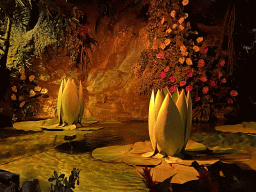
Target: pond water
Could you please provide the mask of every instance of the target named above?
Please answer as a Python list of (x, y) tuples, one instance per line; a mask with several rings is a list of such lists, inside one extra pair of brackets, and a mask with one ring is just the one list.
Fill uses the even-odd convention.
[[(132, 144), (138, 141), (142, 141), (149, 140), (147, 126), (147, 122), (132, 122), (128, 123), (97, 123), (104, 128), (85, 135), (86, 136), (80, 135), (74, 140), (70, 142), (64, 140), (63, 136), (57, 136), (56, 141), (54, 135), (50, 135), (43, 133), (37, 133), (18, 136), (5, 138), (0, 140), (0, 169), (11, 171), (20, 175), (20, 185), (27, 180), (32, 180), (36, 178), (39, 180), (41, 189), (44, 192), (50, 191), (50, 184), (47, 179), (52, 176), (54, 169), (58, 174), (63, 173), (68, 177), (73, 168), (77, 168), (81, 169), (79, 176), (80, 178), (80, 185), (76, 185), (75, 192), (90, 191), (96, 192), (99, 191), (148, 191), (143, 181), (133, 167), (120, 163), (107, 163), (100, 161), (94, 159), (91, 155), (92, 150), (96, 148), (111, 145), (119, 145)], [(73, 149), (71, 152), (71, 145)]]
[[(120, 192), (124, 191), (129, 192), (129, 191), (138, 192), (149, 191), (141, 178), (134, 168), (123, 163), (112, 163), (96, 160), (91, 156), (91, 152), (96, 148), (114, 145), (119, 145), (134, 144), (135, 142), (149, 140), (147, 122), (140, 122), (134, 121), (132, 122), (124, 122), (108, 123), (100, 122), (95, 125), (104, 128), (84, 135), (79, 135), (71, 142), (64, 140), (64, 136), (60, 136), (50, 135), (43, 132), (39, 132), (8, 137), (0, 137), (0, 165), (0, 169), (11, 171), (20, 175), (20, 185), (27, 180), (32, 180), (36, 178), (39, 180), (42, 192), (49, 192), (50, 186), (48, 179), (52, 176), (54, 169), (58, 174), (63, 173), (69, 178), (70, 173), (73, 168), (78, 168), (82, 170), (79, 175), (80, 179), (80, 185), (76, 185), (75, 192), (93, 191), (94, 192), (101, 191)], [(215, 131), (210, 131), (205, 128), (202, 130), (192, 127), (191, 139), (202, 143), (207, 146), (212, 146), (231, 147), (237, 149), (245, 150), (248, 152), (255, 152), (256, 140), (256, 136), (239, 133), (223, 133)], [(5, 130), (0, 130), (0, 136), (3, 132)], [(251, 162), (255, 162), (256, 159), (252, 159)]]

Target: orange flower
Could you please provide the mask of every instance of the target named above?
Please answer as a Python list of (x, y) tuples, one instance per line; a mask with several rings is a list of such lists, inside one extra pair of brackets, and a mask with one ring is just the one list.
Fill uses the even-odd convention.
[(226, 83), (226, 79), (224, 77), (222, 80), (221, 78), (221, 83)]
[(202, 67), (206, 64), (205, 63), (203, 59), (199, 59), (198, 63), (198, 67)]
[(210, 89), (206, 86), (205, 86), (202, 91), (204, 94), (208, 94), (207, 93), (209, 90)]
[(231, 90), (230, 95), (233, 96), (237, 96), (238, 94), (239, 93), (235, 90)]
[(179, 84), (181, 87), (185, 85), (186, 83), (186, 81), (180, 81)]
[(200, 81), (205, 82), (207, 81), (207, 78), (205, 76), (201, 76), (199, 79)]
[(219, 65), (223, 67), (225, 64), (225, 60), (221, 60), (219, 64)]
[(189, 0), (183, 0), (182, 2), (183, 6), (186, 6), (189, 2)]
[(26, 79), (26, 75), (24, 74), (23, 73), (20, 77), (20, 80), (25, 80)]

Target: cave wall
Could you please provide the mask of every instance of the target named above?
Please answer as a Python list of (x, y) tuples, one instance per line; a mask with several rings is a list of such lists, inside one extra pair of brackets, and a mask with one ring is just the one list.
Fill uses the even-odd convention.
[[(81, 66), (74, 67), (69, 64), (70, 59), (61, 45), (58, 51), (58, 56), (50, 47), (42, 54), (42, 58), (33, 58), (32, 69), (34, 72), (39, 86), (47, 88), (49, 98), (40, 98), (41, 108), (37, 115), (38, 118), (51, 118), (56, 116), (56, 103), (58, 91), (60, 85), (61, 79), (66, 77), (75, 79), (77, 85), (84, 75), (86, 77), (82, 82), (85, 100), (84, 103), (85, 106), (84, 117), (95, 117), (100, 120), (146, 120), (148, 111), (149, 96), (139, 95), (137, 88), (137, 81), (134, 75), (134, 68), (140, 57), (141, 51), (145, 49), (150, 45), (147, 36), (147, 21), (143, 18), (139, 18), (134, 8), (128, 8), (113, 15), (99, 18), (99, 11), (95, 5), (86, 5), (83, 10), (87, 16), (87, 21), (90, 31), (98, 44), (88, 50), (89, 61), (88, 65), (90, 66), (86, 75), (81, 73)], [(97, 33), (95, 29), (97, 21)]]

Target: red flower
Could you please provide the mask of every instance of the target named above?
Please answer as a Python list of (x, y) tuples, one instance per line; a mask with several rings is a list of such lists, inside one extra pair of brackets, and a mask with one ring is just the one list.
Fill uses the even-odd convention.
[(203, 53), (207, 53), (208, 52), (208, 48), (206, 47), (205, 46), (202, 50)]
[(238, 94), (239, 93), (235, 90), (231, 90), (230, 95), (233, 96), (237, 96)]
[(211, 87), (215, 87), (216, 85), (216, 84), (214, 80), (211, 80), (210, 79), (209, 84)]
[(209, 90), (210, 89), (206, 86), (205, 86), (202, 91), (204, 94), (208, 94), (207, 93)]
[(211, 57), (211, 62), (212, 62), (216, 59), (214, 57)]
[(195, 99), (196, 102), (200, 100), (201, 98), (198, 96), (196, 96)]
[(219, 64), (219, 65), (223, 67), (225, 64), (225, 60), (221, 60)]
[(205, 76), (201, 76), (199, 79), (200, 81), (205, 82), (207, 81), (207, 78)]
[(168, 72), (169, 70), (169, 66), (166, 66), (165, 70), (164, 68), (164, 72)]
[(226, 83), (226, 79), (224, 78), (220, 80), (222, 84), (223, 83)]
[(233, 100), (230, 98), (227, 99), (228, 104), (233, 104)]
[(160, 52), (158, 56), (159, 58), (164, 59), (164, 52)]
[(219, 74), (218, 72), (218, 78), (220, 79), (222, 76), (223, 75), (221, 71)]
[(176, 89), (176, 87), (175, 86), (171, 86), (169, 89), (169, 90), (172, 94)]
[(198, 67), (202, 67), (206, 64), (205, 63), (203, 59), (199, 59), (198, 63)]
[(170, 76), (169, 78), (172, 83), (176, 81), (174, 80), (176, 80), (174, 76)]
[(191, 85), (187, 85), (189, 86), (186, 86), (185, 90), (188, 92), (189, 90), (191, 92), (193, 88)]
[(186, 81), (180, 81), (179, 84), (181, 87), (185, 85), (186, 83)]
[(193, 75), (192, 71), (190, 70), (188, 70), (187, 75), (188, 77), (192, 77)]
[(160, 73), (160, 76), (162, 79), (166, 77), (166, 73), (164, 71)]

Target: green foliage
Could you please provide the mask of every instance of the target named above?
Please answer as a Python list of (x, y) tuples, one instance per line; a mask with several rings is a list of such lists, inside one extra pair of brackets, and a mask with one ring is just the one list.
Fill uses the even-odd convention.
[(73, 168), (69, 177), (69, 179), (68, 180), (66, 176), (65, 178), (65, 174), (60, 174), (59, 176), (55, 170), (54, 173), (51, 178), (48, 179), (49, 182), (51, 182), (55, 181), (55, 184), (51, 184), (51, 188), (50, 192), (73, 192), (72, 188), (73, 189), (75, 189), (75, 184), (76, 182), (78, 186), (79, 184), (79, 176), (80, 170), (75, 168)]

